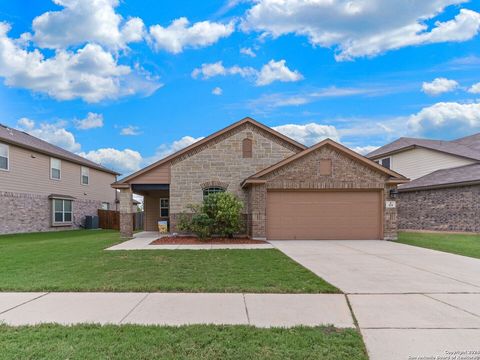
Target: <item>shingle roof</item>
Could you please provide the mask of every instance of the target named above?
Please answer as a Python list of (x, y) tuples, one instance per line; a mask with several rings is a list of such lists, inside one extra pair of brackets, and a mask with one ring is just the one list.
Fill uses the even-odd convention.
[(73, 162), (82, 165), (102, 171), (117, 175), (119, 175), (118, 173), (92, 161), (86, 159), (71, 152), (42, 140), (22, 131), (10, 128), (0, 123), (0, 142), (3, 142), (36, 151), (44, 154)]
[(448, 186), (465, 183), (480, 182), (480, 162), (475, 164), (472, 164), (458, 167), (439, 170), (433, 172), (424, 176), (411, 181), (410, 182), (399, 186), (399, 191), (407, 190), (411, 190), (419, 188), (439, 187)]
[(390, 143), (375, 150), (366, 156), (370, 158), (376, 158), (400, 151), (407, 148), (416, 147), (422, 147), (455, 155), (480, 161), (480, 133), (466, 138), (458, 139), (454, 141), (448, 141), (424, 139), (414, 138), (402, 137)]
[(454, 140), (453, 142), (466, 146), (479, 152), (480, 152), (480, 132), (476, 134), (472, 135)]

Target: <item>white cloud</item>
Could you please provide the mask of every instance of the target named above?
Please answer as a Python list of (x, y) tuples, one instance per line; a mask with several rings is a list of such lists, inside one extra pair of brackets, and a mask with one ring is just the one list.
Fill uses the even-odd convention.
[(80, 130), (84, 130), (103, 127), (103, 115), (101, 114), (89, 112), (86, 118), (78, 120), (74, 120), (75, 126), (76, 128)]
[(480, 31), (480, 14), (474, 11), (463, 9), (452, 19), (442, 22), (436, 21), (430, 29), (424, 22), (433, 19), (444, 11), (446, 6), (464, 3), (469, 0), (439, 0), (393, 1), (378, 0), (362, 1), (340, 0), (257, 0), (253, 6), (248, 10), (241, 26), (246, 31), (253, 30), (262, 32), (264, 36), (278, 37), (290, 33), (307, 37), (313, 46), (335, 47), (337, 60), (346, 60), (366, 56), (374, 56), (386, 51), (409, 46), (451, 41), (459, 42), (471, 39)]
[(195, 138), (191, 136), (185, 136), (180, 139), (176, 140), (169, 144), (163, 144), (158, 147), (154, 155), (144, 160), (146, 164), (150, 164), (178, 151), (202, 139), (202, 137)]
[(256, 57), (256, 55), (254, 51), (250, 48), (241, 48), (240, 51), (240, 53), (251, 57)]
[(60, 121), (56, 123), (41, 123), (36, 127), (35, 121), (27, 118), (21, 118), (17, 123), (19, 129), (24, 131), (31, 135), (72, 152), (76, 152), (80, 150), (81, 146), (77, 143), (73, 134), (65, 129), (66, 122)]
[(218, 87), (216, 87), (212, 90), (212, 94), (215, 95), (219, 96), (222, 95), (223, 91), (222, 88)]
[(442, 130), (444, 134), (446, 131), (452, 134), (462, 132), (469, 132), (480, 129), (480, 103), (465, 103), (465, 104), (454, 102), (440, 102), (431, 106), (423, 108), (419, 113), (410, 116), (407, 123), (410, 131), (416, 134), (431, 134), (437, 131)]
[(35, 121), (27, 118), (26, 117), (20, 118), (17, 123), (17, 125), (25, 131), (32, 130), (35, 126)]
[(125, 48), (127, 43), (141, 41), (144, 35), (145, 29), (143, 22), (140, 18), (133, 18), (126, 21), (114, 10), (119, 5), (119, 0), (52, 0), (56, 4), (64, 8), (58, 11), (49, 11), (35, 18), (32, 23), (33, 33), (32, 39), (41, 47), (57, 49), (92, 42), (104, 45), (110, 48), (117, 49)]
[(120, 134), (120, 135), (127, 136), (136, 136), (142, 134), (142, 132), (140, 131), (138, 126), (134, 126), (130, 125), (121, 129)]
[(358, 146), (351, 148), (354, 151), (362, 155), (366, 155), (375, 150), (379, 148), (379, 146), (365, 145), (367, 146)]
[(162, 86), (155, 81), (148, 79), (139, 80), (139, 75), (133, 72), (129, 66), (119, 65), (114, 57), (97, 44), (88, 44), (74, 52), (66, 50), (57, 50), (53, 56), (47, 58), (37, 49), (29, 51), (19, 46), (17, 42), (7, 36), (10, 26), (6, 23), (0, 22), (0, 76), (5, 78), (5, 82), (7, 86), (23, 88), (48, 95), (58, 100), (68, 100), (80, 98), (87, 102), (97, 102), (107, 99), (113, 99), (138, 93), (145, 93), (149, 94)]
[(293, 71), (288, 68), (285, 60), (273, 61), (275, 60), (271, 60), (266, 64), (259, 71), (251, 67), (241, 67), (237, 65), (230, 67), (224, 67), (222, 60), (215, 63), (203, 64), (198, 68), (196, 68), (192, 71), (191, 76), (196, 79), (200, 77), (204, 80), (217, 76), (240, 75), (241, 77), (254, 79), (256, 86), (265, 86), (275, 81), (288, 82), (300, 81), (303, 77), (297, 70)]
[(472, 85), (468, 90), (468, 92), (475, 94), (480, 94), (480, 82), (477, 83)]
[(140, 169), (143, 162), (143, 158), (139, 152), (129, 149), (119, 150), (112, 148), (102, 148), (100, 149), (78, 153), (78, 155), (100, 164), (108, 168), (116, 171), (122, 174), (128, 174), (136, 171)]
[(328, 125), (323, 125), (315, 123), (310, 123), (303, 125), (293, 124), (289, 124), (273, 127), (273, 129), (299, 142), (308, 146), (315, 144), (325, 139), (325, 138), (329, 138), (335, 141), (339, 141), (340, 138), (337, 130), (334, 126)]
[(422, 87), (422, 91), (427, 94), (433, 96), (439, 95), (448, 92), (455, 90), (459, 85), (457, 81), (444, 78), (437, 78), (430, 82), (423, 82)]
[(176, 54), (180, 53), (186, 48), (194, 48), (205, 47), (214, 44), (221, 38), (230, 36), (234, 30), (234, 26), (233, 22), (225, 24), (207, 21), (198, 22), (191, 25), (187, 18), (182, 17), (175, 20), (167, 27), (163, 27), (160, 25), (154, 25), (150, 27), (150, 33), (152, 40), (153, 47), (157, 50), (164, 50)]
[(303, 76), (296, 70), (292, 71), (285, 65), (286, 61), (282, 60), (278, 61), (271, 60), (263, 66), (255, 83), (259, 86), (264, 86), (270, 84), (275, 81), (288, 82), (295, 82), (303, 79)]
[(196, 79), (201, 76), (205, 80), (216, 76), (239, 75), (242, 77), (249, 77), (254, 76), (258, 73), (254, 68), (248, 67), (240, 67), (236, 65), (229, 67), (225, 67), (222, 61), (219, 61), (215, 63), (206, 64), (202, 64), (200, 68), (196, 68), (192, 71), (191, 76)]
[(291, 93), (279, 93), (265, 94), (248, 102), (249, 107), (264, 109), (269, 109), (281, 107), (298, 106), (314, 102), (322, 99), (329, 98), (342, 97), (357, 96), (361, 95), (366, 96), (374, 96), (378, 94), (383, 95), (392, 90), (387, 88), (379, 88), (375, 87), (369, 88), (341, 88), (333, 86), (329, 87), (316, 89), (307, 92)]

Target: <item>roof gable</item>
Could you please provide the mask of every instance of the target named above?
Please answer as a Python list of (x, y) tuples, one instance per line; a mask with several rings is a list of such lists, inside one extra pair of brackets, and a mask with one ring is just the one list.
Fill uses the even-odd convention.
[(139, 176), (162, 165), (184, 156), (193, 151), (197, 151), (202, 146), (207, 144), (221, 136), (247, 123), (267, 132), (271, 135), (277, 138), (295, 148), (299, 151), (304, 151), (307, 147), (267, 126), (249, 117), (248, 117), (236, 122), (227, 127), (212, 134), (207, 137), (200, 140), (183, 149), (176, 152), (134, 173), (113, 184), (120, 186), (126, 184), (130, 181)]
[(279, 162), (265, 169), (264, 169), (245, 180), (242, 185), (261, 182), (263, 177), (270, 173), (291, 163), (325, 146), (330, 146), (347, 156), (362, 163), (363, 164), (381, 173), (383, 173), (391, 177), (390, 181), (393, 182), (400, 183), (407, 182), (408, 179), (392, 170), (386, 168), (346, 147), (330, 139), (326, 139), (305, 150)]

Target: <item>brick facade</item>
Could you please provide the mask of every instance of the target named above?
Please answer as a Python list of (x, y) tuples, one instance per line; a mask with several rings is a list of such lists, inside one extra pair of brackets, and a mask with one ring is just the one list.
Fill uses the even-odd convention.
[[(395, 186), (386, 185), (387, 175), (371, 168), (329, 146), (324, 146), (262, 177), (267, 183), (263, 185), (252, 185), (250, 189), (251, 213), (250, 233), (253, 237), (266, 238), (266, 198), (268, 189), (305, 190), (374, 190), (383, 191), (385, 200), (390, 200), (390, 192)], [(384, 239), (393, 240), (397, 239), (397, 219), (396, 208), (384, 209)], [(331, 175), (320, 175), (320, 160), (332, 160), (332, 168)]]
[(467, 186), (400, 192), (398, 200), (398, 211), (399, 229), (404, 230), (458, 231), (473, 232), (480, 232), (480, 185)]
[[(247, 217), (248, 209), (247, 192), (241, 188), (241, 182), (246, 178), (265, 168), (274, 164), (296, 153), (299, 149), (262, 129), (247, 123), (240, 126), (220, 136), (208, 143), (195, 149), (195, 150), (177, 158), (171, 163), (170, 204), (170, 223), (171, 231), (176, 231), (176, 224), (180, 213), (186, 210), (188, 204), (200, 203), (203, 199), (203, 187), (221, 185), (244, 202), (244, 217)], [(252, 139), (253, 153), (251, 158), (243, 158), (242, 143), (245, 138)]]
[(51, 226), (52, 220), (52, 200), (45, 195), (30, 194), (26, 193), (0, 192), (0, 234), (14, 233), (37, 232), (74, 229), (79, 228), (84, 225), (85, 216), (90, 215), (97, 215), (97, 211), (102, 205), (102, 201), (86, 200), (80, 200), (78, 199), (73, 201), (73, 225), (69, 226)]

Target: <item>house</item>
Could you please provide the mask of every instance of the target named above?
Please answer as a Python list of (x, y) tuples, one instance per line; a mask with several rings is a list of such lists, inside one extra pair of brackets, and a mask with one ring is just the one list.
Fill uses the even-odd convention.
[(309, 148), (250, 118), (245, 118), (113, 184), (114, 189), (120, 189), (120, 226), (122, 235), (129, 238), (132, 234), (132, 218), (130, 214), (133, 193), (144, 195), (145, 229), (155, 231), (159, 220), (168, 221), (170, 232), (176, 232), (179, 214), (188, 210), (188, 205), (201, 202), (204, 196), (214, 192), (230, 191), (244, 203), (243, 216), (246, 233), (253, 239), (396, 239), (396, 209), (392, 204), (391, 194), (395, 192), (397, 184), (409, 181), (404, 177), (329, 139), (323, 141)]
[(398, 187), (398, 217), (399, 229), (406, 230), (452, 231), (469, 232), (480, 232), (480, 133), (450, 141), (445, 141), (409, 138), (401, 138), (374, 151), (366, 156), (371, 159), (414, 180)]
[(77, 228), (83, 225), (87, 215), (96, 215), (99, 208), (106, 209), (116, 209), (116, 191), (109, 186), (116, 180), (117, 173), (102, 166), (35, 137), (24, 132), (0, 125), (0, 234), (11, 233), (45, 231), (64, 229)]

